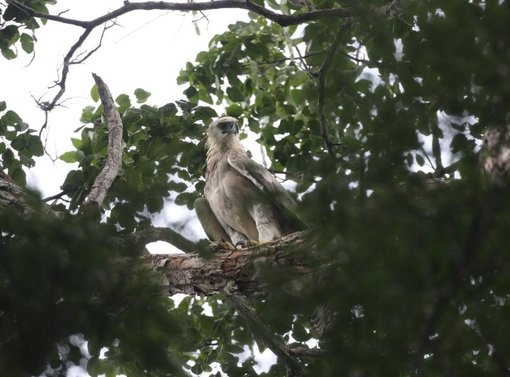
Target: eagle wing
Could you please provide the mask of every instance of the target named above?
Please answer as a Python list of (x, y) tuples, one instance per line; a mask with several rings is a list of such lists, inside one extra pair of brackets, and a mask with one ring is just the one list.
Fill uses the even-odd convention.
[(194, 203), (194, 207), (198, 218), (208, 238), (212, 241), (218, 242), (223, 241), (232, 243), (231, 239), (224, 229), (215, 215), (212, 210), (209, 203), (206, 198), (197, 198)]
[(268, 201), (278, 214), (282, 223), (288, 232), (293, 232), (305, 229), (307, 225), (296, 215), (297, 203), (290, 194), (266, 168), (254, 161), (245, 154), (239, 154), (229, 154), (227, 160), (229, 165), (239, 173), (253, 183), (265, 196)]

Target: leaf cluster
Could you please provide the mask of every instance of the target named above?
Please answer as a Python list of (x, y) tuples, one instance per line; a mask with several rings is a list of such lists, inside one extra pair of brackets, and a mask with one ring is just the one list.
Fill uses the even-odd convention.
[(28, 124), (24, 122), (16, 112), (7, 109), (6, 102), (2, 101), (0, 103), (0, 168), (6, 171), (12, 179), (23, 186), (26, 184), (26, 176), (22, 166), (33, 167), (35, 164), (33, 157), (42, 156), (44, 152), (42, 143), (40, 137), (35, 134), (35, 130), (29, 128)]
[[(137, 225), (146, 222), (148, 213), (156, 213), (162, 210), (165, 202), (169, 200), (192, 208), (193, 202), (204, 183), (202, 176), (205, 156), (204, 145), (204, 135), (205, 127), (217, 113), (213, 109), (194, 105), (185, 100), (159, 107), (143, 104), (151, 94), (141, 89), (136, 89), (134, 94), (139, 106), (133, 106), (128, 95), (122, 94), (117, 97), (116, 102), (124, 124), (123, 139), (125, 145), (123, 157), (123, 173), (116, 181), (109, 192), (105, 202), (105, 208), (111, 211), (109, 222), (116, 224), (127, 231), (133, 230)], [(100, 105), (96, 107), (91, 106), (84, 109), (81, 120), (85, 124), (81, 127), (80, 137), (72, 140), (76, 150), (64, 153), (60, 158), (69, 163), (78, 162), (78, 169), (69, 173), (62, 187), (63, 191), (71, 198), (71, 209), (76, 209), (86, 196), (97, 174), (104, 164), (107, 152), (107, 127), (102, 117), (103, 109)]]
[[(19, 42), (23, 51), (29, 54), (34, 53), (34, 44), (36, 41), (35, 32), (41, 25), (46, 23), (46, 20), (40, 20), (30, 16), (25, 11), (20, 9), (14, 4), (2, 5), (0, 7), (0, 13), (1, 17), (0, 24), (0, 50), (4, 58), (10, 60), (16, 58), (18, 54), (16, 44)], [(47, 5), (56, 4), (56, 0), (37, 0), (35, 1), (21, 0), (20, 3), (28, 5), (33, 9), (42, 13), (48, 14)]]
[[(38, 375), (47, 368), (48, 375), (66, 375), (66, 369), (73, 365), (89, 365), (90, 370), (113, 375), (129, 370), (139, 373), (148, 368), (162, 376), (178, 370), (170, 350), (173, 340), (181, 336), (177, 323), (168, 314), (167, 298), (162, 296), (153, 276), (136, 262), (137, 255), (127, 247), (115, 240), (115, 232), (109, 227), (88, 219), (64, 216), (57, 218), (38, 211), (22, 217), (16, 212), (4, 209), (0, 216), (0, 282), (0, 311), (2, 315), (0, 330), (1, 344), (0, 368), (5, 375), (14, 376)], [(72, 341), (73, 336), (84, 337), (87, 342), (85, 350), (80, 350), (80, 344)], [(102, 347), (107, 347), (105, 359), (100, 359)]]

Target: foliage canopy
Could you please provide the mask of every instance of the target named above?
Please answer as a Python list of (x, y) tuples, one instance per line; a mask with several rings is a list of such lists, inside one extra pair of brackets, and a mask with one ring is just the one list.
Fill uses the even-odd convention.
[[(93, 103), (82, 111), (82, 128), (73, 142), (75, 149), (60, 156), (62, 161), (79, 163), (61, 185), (70, 205), (54, 204), (61, 217), (48, 220), (35, 215), (27, 220), (6, 211), (2, 216), (0, 287), (2, 317), (0, 367), (19, 373), (43, 371), (55, 344), (76, 333), (85, 333), (92, 356), (89, 373), (177, 373), (179, 364), (197, 374), (211, 370), (210, 364), (217, 361), (228, 376), (255, 376), (253, 356), (240, 363), (237, 355), (258, 341), (257, 336), (225, 302), (224, 296), (186, 298), (177, 306), (157, 293), (145, 270), (116, 262), (119, 256), (135, 256), (132, 246), (110, 241), (150, 226), (150, 215), (162, 211), (168, 200), (190, 208), (204, 187), (205, 129), (213, 118), (224, 113), (239, 118), (246, 131), (257, 133), (274, 169), (295, 182), (303, 216), (313, 225), (314, 248), (297, 252), (318, 269), (311, 277), (297, 279), (267, 266), (261, 270), (268, 292), (250, 300), (264, 324), (293, 348), (302, 347), (314, 336), (309, 319), (320, 305), (327, 304), (334, 317), (333, 327), (320, 341), (321, 355), (300, 358), (313, 376), (457, 375), (492, 376), (508, 375), (510, 349), (508, 324), (510, 283), (507, 229), (510, 225), (508, 189), (492, 187), (480, 166), (482, 138), (491, 129), (506, 130), (510, 95), (510, 2), (503, 0), (336, 1), (325, 0), (277, 2), (270, 0), (255, 2), (284, 14), (298, 14), (333, 8), (346, 8), (346, 17), (324, 17), (285, 27), (252, 12), (249, 20), (232, 24), (184, 67), (177, 78), (186, 98), (158, 106), (147, 104), (151, 93), (139, 88), (115, 98), (124, 123), (123, 173), (110, 189), (102, 210), (104, 224), (70, 215), (79, 209), (106, 158), (107, 133), (96, 91), (92, 90)], [(0, 101), (1, 166), (17, 183), (24, 184), (23, 166), (30, 168), (43, 152), (41, 141), (17, 114)], [(15, 58), (17, 46), (32, 54), (35, 31), (43, 22), (9, 6), (0, 6), (3, 19), (0, 31), (0, 48), (5, 59)], [(285, 375), (285, 365), (279, 360), (266, 375)], [(24, 2), (44, 13), (51, 1)], [(97, 344), (111, 348), (107, 358), (98, 360)], [(28, 338), (35, 334), (45, 341), (35, 349)], [(204, 302), (213, 315), (204, 314)]]

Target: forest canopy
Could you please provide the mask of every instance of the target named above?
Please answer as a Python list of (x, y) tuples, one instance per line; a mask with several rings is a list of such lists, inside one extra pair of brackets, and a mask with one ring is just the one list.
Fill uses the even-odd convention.
[[(87, 22), (51, 12), (54, 0), (0, 1), (0, 48), (4, 60), (37, 52), (37, 35), (49, 21), (71, 25), (84, 31), (63, 59), (55, 97), (37, 105), (50, 117), (45, 127), (67, 127), (51, 123), (51, 110), (65, 98), (66, 81), (75, 63), (88, 64), (76, 51), (95, 28), (112, 27), (124, 14), (141, 10), (211, 12), (234, 7), (246, 11), (250, 19), (233, 23), (182, 69), (175, 79), (182, 87), (182, 96), (169, 103), (149, 104), (151, 88), (134, 88), (130, 94), (112, 93), (121, 121), (121, 171), (96, 207), (86, 201), (110, 155), (111, 126), (99, 83), (92, 88), (90, 105), (82, 110), (81, 127), (72, 140), (73, 148), (59, 157), (73, 165), (55, 198), (41, 198), (26, 188), (26, 173), (45, 152), (38, 126), (25, 123), (17, 110), (9, 107), (8, 87), (0, 103), (0, 372), (8, 376), (63, 375), (78, 364), (91, 375), (165, 376), (194, 374), (240, 376), (264, 375), (357, 376), (503, 376), (510, 372), (509, 314), (510, 264), (507, 231), (510, 225), (509, 169), (510, 37), (510, 2), (505, 0), (361, 0), (223, 1), (178, 3), (125, 1), (118, 9)], [(272, 172), (291, 184), (299, 201), (299, 215), (311, 225), (309, 231), (270, 245), (232, 254), (208, 249), (206, 240), (193, 244), (176, 229), (157, 229), (150, 219), (172, 203), (192, 209), (195, 199), (203, 196), (206, 128), (221, 114), (238, 118), (243, 137), (252, 132), (266, 152)], [(183, 276), (183, 265), (146, 255), (145, 245), (161, 238), (186, 252), (185, 257), (206, 266), (185, 289), (173, 283)], [(230, 283), (192, 282), (219, 260), (222, 269), (246, 261), (238, 273), (224, 276)], [(256, 372), (255, 346), (275, 352), (277, 359), (267, 372)], [(187, 293), (178, 303), (167, 296), (174, 292)]]

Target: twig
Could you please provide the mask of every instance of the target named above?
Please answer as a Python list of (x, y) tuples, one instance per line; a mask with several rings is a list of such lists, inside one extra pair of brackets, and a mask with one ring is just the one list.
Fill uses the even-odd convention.
[(422, 145), (421, 144), (420, 148), (432, 169), (436, 172), (437, 171), (437, 167), (435, 166), (434, 165), (429, 157), (427, 152), (425, 150), (424, 146)]
[(333, 157), (335, 157), (334, 148), (333, 148), (335, 144), (331, 142), (326, 122), (326, 117), (324, 113), (325, 89), (325, 80), (333, 61), (333, 59), (340, 45), (343, 35), (343, 31), (349, 27), (351, 22), (347, 22), (338, 33), (330, 47), (326, 57), (318, 73), (318, 95), (317, 110), (319, 117), (320, 132), (329, 154)]
[(357, 63), (362, 64), (360, 65), (365, 66), (374, 65), (373, 62), (369, 61), (370, 60), (363, 59), (353, 56), (350, 54), (346, 52), (342, 51), (341, 54), (345, 55), (345, 56), (354, 61)]
[(476, 254), (480, 251), (488, 236), (487, 230), (490, 229), (496, 216), (494, 216), (496, 203), (491, 202), (491, 198), (489, 194), (484, 203), (480, 203), (475, 211), (467, 232), (467, 235), (457, 253), (453, 258), (451, 277), (447, 284), (440, 290), (430, 311), (424, 319), (420, 333), (420, 337), (414, 357), (413, 367), (410, 374), (415, 377), (420, 377), (424, 375), (423, 368), (423, 364), (424, 356), (428, 353), (433, 353), (430, 349), (431, 337), (441, 318), (448, 309), (465, 282), (470, 275), (471, 271), (474, 266)]
[(83, 58), (79, 58), (79, 56), (77, 56), (77, 60), (72, 60), (74, 61), (69, 62), (69, 64), (80, 64), (84, 62), (86, 60), (102, 46), (103, 39), (106, 31), (115, 25), (117, 25), (114, 23), (110, 25), (105, 24), (103, 29), (98, 43), (96, 47), (90, 51), (86, 53), (84, 57)]
[[(296, 44), (294, 47), (299, 57), (300, 62), (302, 63), (304, 68), (306, 71), (310, 76), (311, 77), (316, 78), (316, 74), (311, 70), (310, 66), (306, 63), (305, 58), (310, 56), (313, 54), (303, 55), (301, 52), (298, 46)], [(323, 51), (320, 51), (315, 54), (322, 54), (325, 52)]]
[(253, 308), (249, 306), (245, 299), (238, 296), (227, 296), (226, 298), (227, 302), (231, 305), (248, 324), (257, 337), (286, 365), (288, 376), (301, 376), (305, 374), (305, 367), (297, 358), (281, 339), (281, 338), (275, 335), (266, 327)]
[(436, 162), (436, 172), (441, 172), (445, 169), (444, 168), (442, 161), (442, 153), (440, 144), (439, 140), (441, 131), (438, 125), (436, 123), (432, 128), (432, 152)]
[(64, 196), (68, 194), (66, 191), (63, 191), (59, 193), (49, 197), (43, 199), (44, 202), (48, 202), (54, 200), (60, 199)]
[(84, 203), (85, 208), (92, 205), (101, 206), (108, 190), (117, 176), (119, 175), (122, 165), (122, 138), (123, 126), (122, 121), (111, 94), (108, 88), (101, 78), (95, 74), (92, 74), (96, 83), (101, 101), (104, 108), (104, 114), (108, 127), (108, 145), (106, 162), (103, 168), (96, 178), (89, 194)]
[(260, 65), (270, 65), (277, 64), (285, 62), (289, 60), (298, 60), (305, 64), (307, 64), (303, 62), (303, 60), (309, 57), (325, 54), (324, 50), (319, 52), (316, 52), (307, 54), (303, 56), (302, 57), (300, 53), (297, 59), (293, 57), (286, 57), (269, 61), (261, 62), (257, 63)]

